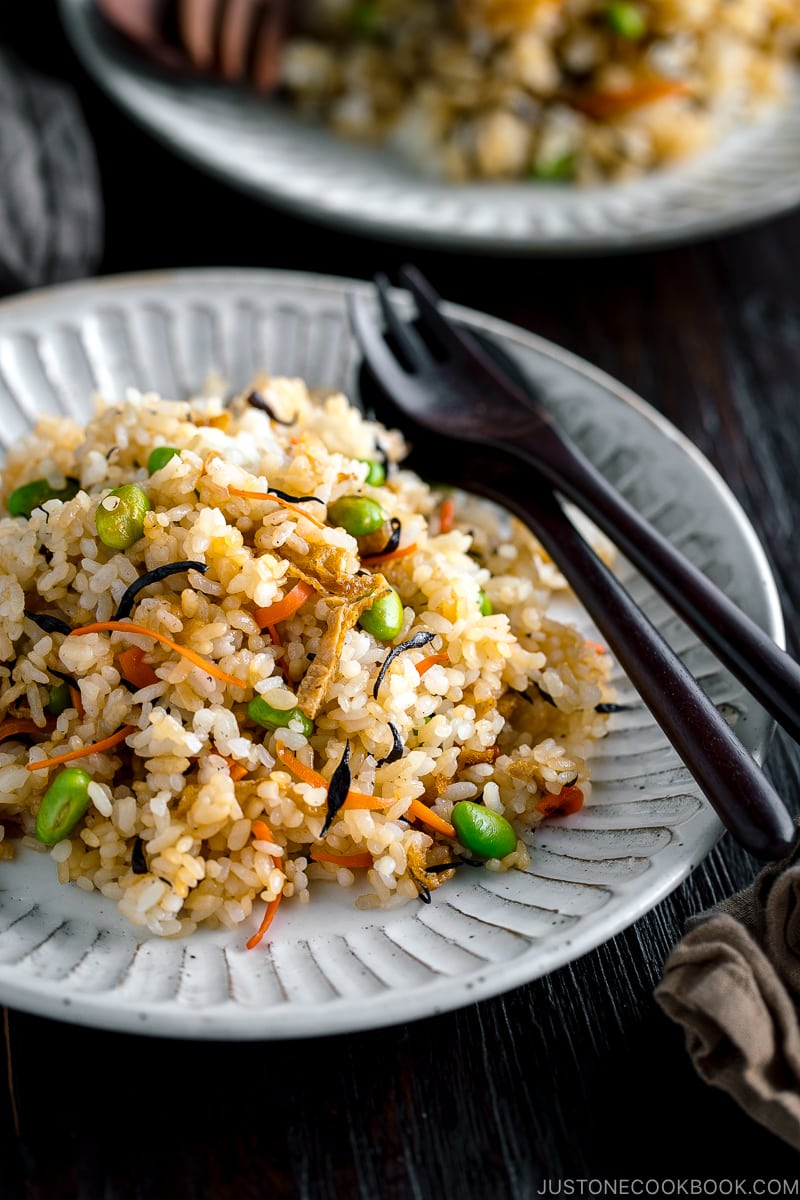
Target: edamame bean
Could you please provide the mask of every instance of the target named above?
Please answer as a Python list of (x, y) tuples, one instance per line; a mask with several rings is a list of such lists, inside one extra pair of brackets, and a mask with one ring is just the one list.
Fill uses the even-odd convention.
[(304, 737), (310, 737), (314, 729), (314, 722), (298, 707), (287, 709), (280, 709), (272, 706), (260, 695), (255, 695), (248, 705), (247, 711), (250, 719), (266, 729), (273, 730), (279, 727), (287, 727), (291, 721), (300, 721)]
[(647, 31), (647, 21), (646, 16), (639, 4), (623, 0), (616, 0), (610, 3), (606, 11), (606, 19), (613, 32), (619, 36), (629, 40), (637, 40), (643, 37)]
[(46, 711), (53, 716), (59, 716), (71, 703), (71, 699), (69, 685), (65, 682), (50, 686), (49, 693), (49, 698), (46, 707)]
[(160, 470), (174, 457), (180, 457), (180, 451), (173, 447), (167, 446), (159, 446), (152, 450), (148, 458), (147, 467), (150, 476)]
[(543, 160), (535, 164), (531, 171), (532, 177), (542, 182), (560, 182), (570, 179), (574, 171), (575, 161), (573, 153), (566, 153), (551, 159)]
[(485, 616), (492, 615), (494, 612), (493, 604), (483, 589), (479, 589), (479, 608), (481, 615)]
[(380, 486), (384, 484), (386, 480), (386, 470), (384, 464), (379, 461), (364, 459), (357, 460), (364, 463), (369, 467), (365, 482), (372, 486)]
[(40, 478), (19, 487), (10, 494), (7, 501), (7, 509), (12, 517), (21, 516), (29, 518), (34, 509), (50, 499), (58, 499), (64, 502), (72, 499), (78, 492), (80, 485), (78, 480), (68, 479), (65, 487), (60, 489), (53, 488), (46, 478)]
[(141, 488), (134, 484), (124, 484), (112, 490), (100, 503), (96, 511), (95, 522), (98, 535), (103, 543), (111, 549), (120, 550), (128, 549), (140, 539), (143, 533), (145, 516), (151, 507), (147, 496)]
[(86, 812), (90, 801), (88, 790), (92, 778), (81, 768), (65, 768), (53, 781), (44, 794), (35, 822), (35, 835), (39, 841), (47, 845), (54, 845), (69, 835)]
[(483, 805), (470, 801), (460, 801), (454, 805), (451, 816), (451, 820), (460, 841), (465, 847), (481, 858), (502, 858), (514, 851), (517, 843), (517, 837), (513, 828), (506, 818)]
[(389, 592), (381, 597), (369, 608), (362, 613), (358, 623), (363, 629), (380, 641), (390, 641), (399, 633), (403, 625), (404, 615), (402, 600), (396, 590), (392, 588)]
[(343, 528), (348, 533), (355, 537), (361, 537), (372, 533), (379, 529), (387, 519), (387, 515), (381, 505), (366, 496), (348, 495), (339, 498), (328, 506), (328, 517), (331, 522)]

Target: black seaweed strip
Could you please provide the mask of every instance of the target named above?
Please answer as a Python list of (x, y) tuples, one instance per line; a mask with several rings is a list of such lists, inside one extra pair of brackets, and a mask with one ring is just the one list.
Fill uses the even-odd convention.
[(332, 776), (328, 787), (327, 800), (327, 815), (320, 836), (324, 838), (338, 812), (346, 800), (352, 779), (349, 763), (350, 757), (350, 750), (349, 741), (347, 741), (342, 757)]
[(548, 704), (556, 708), (555, 702), (551, 695), (544, 690), (538, 683), (534, 683), (534, 686), (537, 690), (541, 698)]
[(165, 565), (148, 572), (137, 579), (127, 588), (121, 599), (114, 618), (117, 621), (126, 619), (130, 616), (136, 597), (141, 590), (150, 585), (159, 582), (172, 575), (193, 569), (203, 573), (207, 572), (207, 564), (192, 560), (186, 560)]
[(285, 420), (277, 416), (269, 404), (259, 392), (255, 390), (247, 396), (247, 403), (251, 406), (267, 414), (271, 420), (282, 426), (290, 426), (295, 424), (296, 418), (289, 420)]
[(392, 532), (385, 546), (379, 551), (374, 554), (363, 556), (363, 561), (368, 564), (370, 559), (381, 557), (387, 554), (392, 553), (398, 548), (400, 541), (402, 530), (402, 524), (398, 517), (391, 517)]
[(432, 632), (423, 630), (416, 633), (413, 637), (393, 648), (386, 657), (381, 667), (373, 687), (373, 698), (377, 699), (378, 693), (387, 671), (391, 664), (398, 655), (410, 649), (420, 648), (433, 640), (436, 635)]
[(134, 843), (131, 859), (131, 866), (133, 873), (138, 875), (147, 874), (149, 870), (143, 847), (143, 843), (141, 837), (137, 837)]
[(427, 884), (416, 875), (413, 871), (409, 870), (409, 874), (412, 879), (419, 889), (418, 894), (418, 899), (425, 904), (431, 904), (431, 893)]
[(23, 611), (27, 617), (33, 621), (46, 633), (60, 633), (68, 636), (72, 631), (70, 626), (60, 618), (47, 614), (38, 614), (26, 609)]
[(315, 501), (320, 504), (325, 504), (319, 497), (313, 495), (297, 496), (287, 493), (273, 487), (268, 487), (269, 494), (274, 495), (283, 500), (292, 503), (298, 503)]
[(633, 706), (624, 704), (618, 704), (607, 702), (603, 702), (598, 704), (594, 707), (594, 711), (598, 713), (605, 714), (613, 713), (628, 710)]
[(404, 744), (396, 727), (389, 721), (389, 727), (391, 731), (393, 739), (393, 746), (389, 754), (376, 762), (377, 767), (389, 764), (399, 760), (402, 756), (404, 751)]

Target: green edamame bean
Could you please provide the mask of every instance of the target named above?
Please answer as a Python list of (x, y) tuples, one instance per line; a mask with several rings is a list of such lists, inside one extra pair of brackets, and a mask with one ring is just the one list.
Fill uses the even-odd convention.
[(629, 40), (637, 40), (643, 37), (647, 31), (647, 21), (646, 16), (639, 4), (623, 0), (616, 0), (609, 4), (606, 10), (606, 19), (613, 32), (619, 36)]
[(39, 478), (19, 487), (10, 494), (7, 501), (7, 509), (12, 517), (21, 516), (29, 518), (34, 509), (49, 499), (58, 499), (64, 502), (72, 499), (78, 492), (80, 485), (78, 480), (68, 479), (65, 487), (61, 489), (56, 489), (44, 478)]
[(369, 608), (362, 613), (358, 623), (363, 629), (380, 641), (390, 641), (399, 633), (403, 625), (404, 615), (402, 600), (395, 589), (391, 589), (389, 593), (382, 596)]
[(66, 682), (62, 682), (51, 686), (49, 690), (49, 698), (46, 707), (46, 711), (53, 716), (58, 716), (67, 708), (71, 706), (71, 699), (69, 686)]
[(575, 159), (573, 153), (566, 153), (554, 158), (541, 161), (535, 164), (531, 171), (532, 178), (542, 182), (559, 182), (569, 180), (573, 174), (575, 165)]
[(479, 608), (481, 615), (485, 616), (492, 615), (494, 612), (493, 604), (483, 589), (479, 589)]
[(358, 461), (365, 463), (369, 469), (364, 482), (372, 486), (380, 486), (384, 484), (386, 480), (386, 470), (384, 464), (379, 461), (364, 459)]
[(517, 836), (512, 826), (505, 817), (482, 805), (471, 801), (460, 801), (454, 805), (451, 816), (451, 820), (459, 839), (463, 845), (481, 858), (502, 858), (514, 851), (517, 843)]
[(147, 467), (150, 476), (160, 470), (174, 457), (180, 457), (180, 451), (173, 447), (167, 446), (159, 446), (152, 450), (148, 458)]
[(70, 834), (85, 813), (89, 805), (88, 788), (92, 778), (83, 770), (78, 768), (65, 768), (53, 781), (43, 796), (35, 824), (35, 834), (38, 840), (47, 845), (54, 845)]
[(261, 695), (256, 695), (249, 703), (247, 708), (248, 716), (257, 724), (267, 729), (273, 730), (279, 727), (287, 727), (292, 720), (300, 720), (304, 736), (310, 737), (314, 729), (314, 722), (298, 707), (287, 709), (280, 709), (272, 706)]
[(377, 531), (387, 519), (387, 515), (381, 505), (367, 497), (355, 495), (342, 496), (328, 506), (328, 517), (330, 521), (341, 527), (352, 536), (361, 537)]
[(103, 543), (111, 549), (122, 550), (130, 548), (143, 535), (145, 515), (151, 507), (147, 496), (141, 488), (134, 484), (124, 484), (112, 490), (100, 503), (96, 511), (95, 522), (98, 535)]

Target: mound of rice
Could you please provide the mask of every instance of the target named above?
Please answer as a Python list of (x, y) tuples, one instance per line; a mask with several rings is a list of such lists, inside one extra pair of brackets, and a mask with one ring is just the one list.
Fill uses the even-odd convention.
[(472, 178), (592, 181), (633, 176), (713, 144), (737, 123), (755, 117), (785, 97), (791, 84), (791, 64), (800, 44), (800, 6), (796, 0), (508, 0), (304, 0), (293, 8), (294, 31), (285, 49), (282, 73), (283, 88), (298, 106), (347, 136), (393, 144), (425, 171), (456, 181)]
[[(251, 929), (281, 897), (324, 904), (323, 880), (345, 887), (367, 880), (356, 901), (362, 907), (399, 905), (428, 894), (453, 875), (466, 850), (445, 833), (455, 802), (474, 798), (509, 818), (519, 838), (513, 853), (484, 865), (497, 871), (528, 864), (525, 839), (545, 816), (590, 793), (585, 754), (606, 720), (594, 707), (603, 699), (608, 654), (547, 611), (566, 583), (526, 529), (502, 510), (462, 493), (436, 491), (402, 466), (405, 448), (400, 435), (366, 419), (340, 394), (316, 397), (298, 380), (273, 378), (228, 403), (212, 395), (179, 402), (131, 391), (123, 404), (97, 403), (87, 426), (47, 415), (9, 455), (2, 474), (2, 498), (38, 477), (57, 489), (73, 478), (81, 487), (71, 500), (48, 499), (29, 514), (0, 519), (0, 858), (12, 858), (17, 839), (51, 856), (60, 881), (113, 898), (130, 922), (168, 937), (203, 926)], [(34, 766), (75, 751), (69, 763), (89, 773), (89, 808), (70, 834), (50, 848), (33, 836), (42, 796), (64, 765)], [(400, 525), (399, 553), (370, 559), (357, 539), (324, 519), (331, 501), (352, 493), (374, 498)], [(112, 550), (99, 538), (94, 516), (110, 488), (136, 482), (151, 501), (142, 536), (126, 551)], [(403, 599), (403, 627), (391, 642), (379, 641), (357, 623), (369, 599), (391, 584)], [(94, 623), (113, 622), (125, 590), (148, 571), (189, 560), (207, 565), (171, 574), (138, 590), (122, 628), (70, 634)], [(270, 732), (248, 717), (248, 704), (258, 693), (279, 709), (298, 707), (308, 718)], [(330, 800), (328, 782), (350, 746), (351, 793), (324, 833)], [(269, 609), (304, 580), (308, 597), (293, 614), (272, 624)], [(49, 715), (50, 689), (66, 679), (72, 700), (58, 716)], [(377, 676), (390, 651), (421, 631), (432, 635), (427, 644), (397, 653), (380, 681)], [(150, 680), (124, 678), (129, 648), (138, 646)], [(180, 452), (149, 476), (148, 457), (160, 445)], [(384, 484), (366, 484), (370, 461), (389, 464)], [(119, 738), (108, 748), (82, 752), (116, 733)]]

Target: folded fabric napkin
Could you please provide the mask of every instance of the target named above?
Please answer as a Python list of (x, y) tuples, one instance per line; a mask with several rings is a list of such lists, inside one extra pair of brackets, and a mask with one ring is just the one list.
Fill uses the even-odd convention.
[(69, 87), (29, 69), (9, 51), (0, 48), (0, 293), (9, 293), (91, 274), (100, 259), (103, 243), (103, 215), (101, 193), (93, 146), (80, 108)]
[(667, 958), (662, 980), (653, 995), (665, 1013), (684, 1028), (687, 1049), (701, 1079), (728, 1092), (751, 1117), (800, 1150), (800, 839), (789, 856), (765, 868), (750, 887), (688, 922), (686, 934)]

